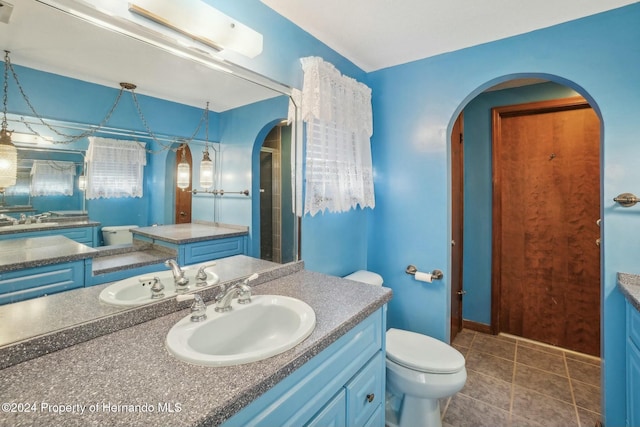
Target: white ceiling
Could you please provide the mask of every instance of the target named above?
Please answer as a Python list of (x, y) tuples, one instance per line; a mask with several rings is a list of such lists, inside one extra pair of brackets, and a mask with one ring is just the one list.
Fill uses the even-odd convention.
[(260, 0), (264, 3), (317, 38), (364, 70), (368, 72), (536, 30), (637, 2), (633, 0), (416, 0), (331, 0), (313, 1), (291, 0)]

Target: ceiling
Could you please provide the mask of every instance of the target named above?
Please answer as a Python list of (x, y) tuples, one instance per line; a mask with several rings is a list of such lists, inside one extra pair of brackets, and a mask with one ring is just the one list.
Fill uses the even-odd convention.
[(311, 1), (290, 0), (260, 0), (265, 4), (335, 50), (365, 71), (369, 72), (460, 49), (536, 30), (637, 2), (633, 0), (413, 0), (334, 0)]
[[(212, 66), (211, 56), (207, 53), (193, 52), (193, 57), (206, 59), (201, 62), (179, 57), (172, 53), (136, 39), (105, 29), (33, 0), (7, 0), (14, 6), (7, 23), (2, 22), (2, 10), (8, 7), (0, 7), (0, 50), (10, 50), (11, 63), (120, 89), (119, 82), (128, 82), (137, 85), (136, 93), (147, 95), (201, 108), (210, 102), (210, 110), (220, 112), (282, 94), (225, 71), (221, 71)], [(24, 90), (29, 96), (29, 87)], [(6, 3), (6, 0), (0, 0), (0, 4)]]

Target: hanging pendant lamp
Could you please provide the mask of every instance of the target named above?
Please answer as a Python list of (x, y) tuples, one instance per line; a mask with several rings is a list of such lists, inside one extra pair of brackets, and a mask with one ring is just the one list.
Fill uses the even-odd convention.
[(190, 183), (190, 175), (191, 175), (189, 163), (187, 162), (185, 154), (186, 149), (186, 145), (184, 145), (180, 148), (182, 151), (182, 155), (181, 160), (177, 167), (177, 184), (178, 188), (185, 189), (189, 187)]
[(4, 75), (3, 98), (3, 114), (0, 133), (0, 189), (4, 189), (16, 184), (17, 174), (17, 150), (11, 139), (12, 131), (8, 130), (7, 114), (8, 94), (8, 57), (9, 51), (5, 51), (5, 64)]

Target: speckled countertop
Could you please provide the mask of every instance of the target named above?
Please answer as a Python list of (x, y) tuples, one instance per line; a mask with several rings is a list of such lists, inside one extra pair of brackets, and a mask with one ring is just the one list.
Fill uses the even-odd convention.
[(40, 237), (22, 238), (0, 241), (0, 272), (14, 271), (23, 269), (79, 260), (94, 257), (98, 252), (94, 249), (63, 236), (48, 236)]
[[(277, 294), (291, 296), (307, 302), (316, 312), (316, 328), (308, 338), (293, 349), (262, 361), (232, 367), (204, 367), (187, 364), (170, 356), (164, 345), (165, 335), (177, 321), (189, 313), (185, 310), (79, 344), (0, 371), (0, 403), (35, 403), (35, 412), (0, 412), (0, 425), (23, 426), (40, 425), (89, 426), (201, 426), (219, 425), (321, 351), (372, 313), (391, 298), (391, 289), (371, 286), (304, 270), (254, 287), (254, 294)], [(179, 408), (181, 412), (159, 413), (158, 404)], [(52, 405), (68, 405), (63, 415), (54, 410), (62, 407)]]
[(216, 225), (212, 223), (190, 223), (186, 224), (181, 224), (157, 226), (136, 228), (131, 230), (135, 238), (138, 235), (175, 244), (182, 244), (231, 237), (246, 235), (248, 234), (248, 228), (246, 227), (223, 225), (224, 224)]
[(71, 228), (90, 227), (95, 227), (100, 226), (100, 222), (85, 220), (75, 220), (67, 218), (59, 218), (57, 219), (52, 219), (46, 222), (29, 224), (9, 225), (0, 227), (0, 235), (11, 234), (17, 234), (30, 232), (43, 231)]
[(636, 309), (640, 311), (640, 275), (624, 273), (618, 273), (617, 278), (619, 287), (627, 299)]

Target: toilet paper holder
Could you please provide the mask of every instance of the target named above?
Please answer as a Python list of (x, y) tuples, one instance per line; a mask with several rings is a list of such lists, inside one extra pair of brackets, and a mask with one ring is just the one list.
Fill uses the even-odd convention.
[[(431, 272), (432, 278), (434, 280), (441, 280), (443, 277), (443, 272), (440, 270), (436, 269)], [(408, 265), (405, 271), (406, 273), (411, 275), (415, 275), (418, 271), (417, 267), (413, 265)]]

